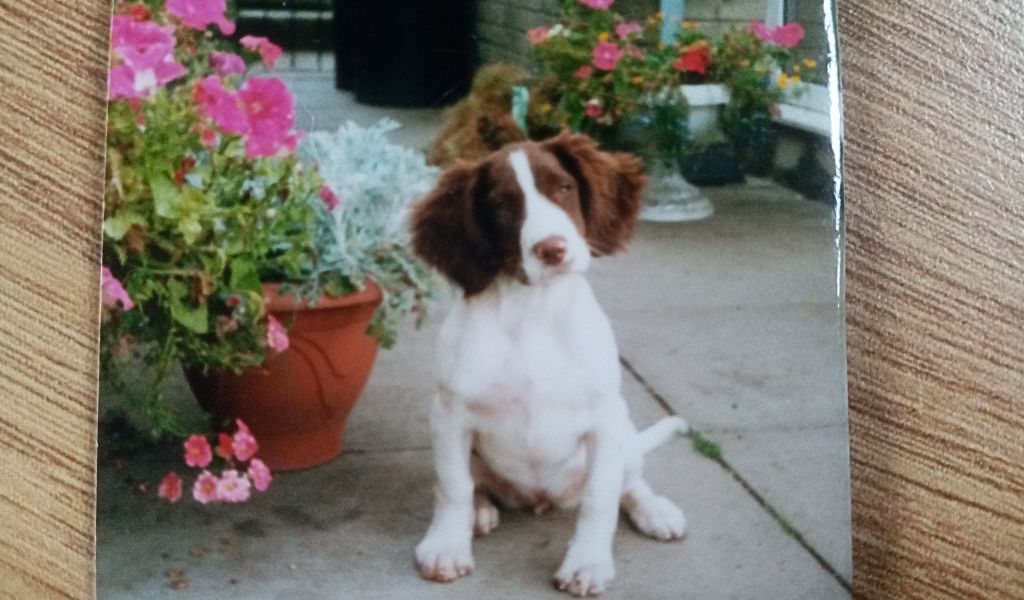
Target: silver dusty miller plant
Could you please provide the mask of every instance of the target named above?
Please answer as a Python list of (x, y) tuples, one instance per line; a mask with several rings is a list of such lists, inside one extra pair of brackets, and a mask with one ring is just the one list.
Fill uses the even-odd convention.
[(322, 206), (314, 243), (319, 255), (317, 271), (311, 275), (331, 293), (344, 293), (363, 288), (366, 277), (372, 277), (383, 290), (384, 299), (369, 330), (385, 348), (394, 343), (399, 320), (408, 313), (423, 317), (427, 303), (433, 296), (436, 283), (431, 273), (410, 251), (407, 221), (411, 205), (426, 194), (436, 183), (440, 173), (438, 169), (427, 165), (421, 153), (388, 141), (387, 134), (400, 126), (390, 119), (384, 119), (369, 128), (350, 121), (340, 126), (336, 132), (312, 132), (300, 145), (300, 154), (318, 166), (321, 176), (341, 201), (332, 211)]

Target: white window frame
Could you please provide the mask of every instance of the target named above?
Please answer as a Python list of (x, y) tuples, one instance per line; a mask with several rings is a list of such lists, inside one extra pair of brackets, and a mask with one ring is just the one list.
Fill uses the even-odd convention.
[[(780, 114), (775, 118), (777, 122), (797, 128), (827, 136), (831, 134), (833, 118), (832, 113), (832, 96), (829, 85), (811, 84), (804, 84), (803, 93), (798, 97), (790, 97), (779, 104)], [(766, 24), (775, 27), (785, 23), (785, 16), (786, 0), (767, 0), (767, 9), (765, 19)], [(817, 0), (821, 2), (828, 2), (831, 0)]]

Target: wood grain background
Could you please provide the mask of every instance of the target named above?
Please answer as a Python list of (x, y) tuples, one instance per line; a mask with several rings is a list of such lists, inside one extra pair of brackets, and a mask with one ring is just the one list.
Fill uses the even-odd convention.
[[(1024, 227), (1024, 5), (1020, 1), (840, 0), (839, 12), (847, 130), (846, 160), (848, 325), (857, 597), (866, 598), (1024, 598)], [(103, 0), (0, 0), (0, 349), (0, 596), (8, 599), (87, 598), (93, 596), (94, 478), (98, 267), (108, 3)]]

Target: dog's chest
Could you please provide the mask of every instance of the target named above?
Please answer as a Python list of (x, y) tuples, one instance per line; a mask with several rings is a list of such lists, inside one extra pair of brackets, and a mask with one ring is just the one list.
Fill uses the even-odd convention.
[(569, 281), (561, 289), (529, 290), (532, 294), (481, 299), (479, 303), (456, 307), (442, 335), (441, 382), (463, 403), (480, 452), (497, 471), (518, 481), (528, 480), (544, 488), (545, 478), (559, 479), (559, 469), (580, 462), (582, 438), (594, 427), (595, 404), (610, 395), (618, 395), (619, 379), (617, 353), (609, 324), (581, 277), (577, 282)]

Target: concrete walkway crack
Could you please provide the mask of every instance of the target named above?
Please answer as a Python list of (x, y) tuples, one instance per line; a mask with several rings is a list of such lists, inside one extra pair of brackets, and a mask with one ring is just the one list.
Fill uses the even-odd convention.
[[(830, 575), (848, 592), (852, 592), (852, 586), (804, 537), (793, 525), (786, 520), (774, 506), (770, 503), (727, 461), (720, 455), (715, 457), (705, 456), (710, 460), (714, 461), (732, 477), (780, 527), (784, 532), (795, 540)], [(644, 389), (651, 398), (669, 415), (680, 416), (667, 401), (638, 371), (624, 356), (620, 356), (620, 362), (624, 368)], [(694, 429), (691, 424), (689, 436), (693, 439), (699, 439), (703, 437), (701, 432)]]

